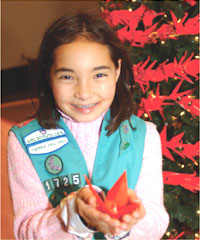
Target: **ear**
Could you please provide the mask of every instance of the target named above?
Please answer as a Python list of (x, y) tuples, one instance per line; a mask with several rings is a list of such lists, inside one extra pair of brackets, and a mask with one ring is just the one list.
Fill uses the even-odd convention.
[(116, 82), (117, 82), (120, 75), (121, 69), (121, 59), (119, 59), (118, 62), (118, 68), (116, 70)]

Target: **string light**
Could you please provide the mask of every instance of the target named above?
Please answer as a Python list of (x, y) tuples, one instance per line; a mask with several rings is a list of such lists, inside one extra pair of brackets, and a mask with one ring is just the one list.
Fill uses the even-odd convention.
[(148, 118), (148, 114), (146, 113), (144, 113), (144, 117), (147, 118)]
[(165, 43), (165, 41), (162, 40), (161, 43), (163, 46)]
[(200, 56), (196, 55), (198, 56), (195, 56), (196, 59), (200, 59)]
[(183, 111), (180, 113), (180, 117), (181, 116), (185, 115), (185, 111)]
[(172, 120), (174, 121), (178, 119), (177, 118), (176, 116), (172, 116)]
[(136, 0), (131, 0), (132, 2), (136, 2)]
[(179, 23), (181, 22), (181, 18), (176, 22)]
[(197, 214), (200, 214), (200, 210), (197, 210)]
[(131, 8), (128, 9), (130, 13), (132, 10), (132, 8)]
[(168, 232), (165, 234), (169, 237), (171, 234), (172, 233)]
[(188, 98), (193, 99), (194, 99), (194, 96), (190, 96), (192, 95), (188, 96)]
[(184, 168), (186, 166), (183, 164), (182, 163), (181, 168)]
[(195, 237), (198, 238), (199, 238), (199, 234), (197, 233), (195, 233)]
[(196, 39), (194, 40), (198, 42), (199, 41), (199, 37), (197, 36), (196, 35), (194, 39)]

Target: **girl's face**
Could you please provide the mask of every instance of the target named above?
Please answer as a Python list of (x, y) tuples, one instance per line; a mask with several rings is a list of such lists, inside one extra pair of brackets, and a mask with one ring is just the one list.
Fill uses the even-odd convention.
[(55, 49), (54, 56), (54, 61), (50, 71), (50, 78), (51, 86), (55, 101), (59, 109), (74, 120), (80, 122), (86, 122), (95, 120), (110, 107), (114, 97), (116, 88), (116, 83), (119, 76), (121, 63), (119, 59), (119, 67), (117, 70), (113, 62), (112, 62), (108, 48), (104, 45), (82, 39), (79, 39), (72, 43), (61, 45)]

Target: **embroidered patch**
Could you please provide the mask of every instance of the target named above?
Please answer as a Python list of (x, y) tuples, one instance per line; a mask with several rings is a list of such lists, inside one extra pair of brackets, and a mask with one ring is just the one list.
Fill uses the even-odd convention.
[(46, 140), (53, 138), (58, 137), (65, 135), (65, 131), (62, 129), (41, 129), (31, 133), (24, 137), (24, 141), (26, 145), (35, 143)]
[(48, 141), (45, 141), (41, 143), (37, 144), (33, 146), (29, 146), (28, 149), (29, 153), (32, 154), (43, 154), (52, 152), (60, 148), (66, 144), (68, 143), (68, 139), (65, 137), (61, 138), (59, 138)]
[(41, 129), (31, 133), (24, 137), (24, 142), (27, 147), (28, 152), (31, 154), (43, 154), (52, 152), (62, 147), (66, 144), (68, 143), (68, 139), (67, 139), (65, 131), (62, 129), (47, 129), (49, 130), (43, 129)]
[(129, 127), (128, 124), (124, 123), (126, 124), (123, 124), (122, 129), (123, 127), (123, 131), (126, 135), (129, 131)]
[(46, 192), (50, 192), (50, 191), (54, 190), (53, 185), (51, 182), (51, 179), (46, 179), (48, 180), (45, 180), (43, 184)]
[[(45, 161), (45, 167), (48, 173), (55, 175), (60, 173), (62, 171), (63, 167), (63, 163), (60, 157), (56, 155), (51, 155), (47, 157)], [(55, 187), (56, 182), (54, 185)]]
[(78, 173), (74, 174), (71, 175), (72, 179), (72, 183), (73, 185), (77, 185), (81, 184), (81, 181), (80, 174)]
[(64, 175), (66, 176), (61, 176), (62, 184), (64, 187), (68, 187), (69, 185), (69, 179), (68, 175)]
[(125, 150), (129, 147), (130, 143), (128, 142), (124, 142), (121, 147), (121, 150)]
[[(44, 188), (47, 193), (54, 190), (61, 188), (63, 188), (66, 190), (68, 189), (66, 188), (76, 187), (79, 185), (81, 185), (81, 178), (80, 173), (71, 173), (73, 174), (65, 175), (64, 175), (47, 179), (43, 182), (43, 184)], [(61, 164), (62, 160), (61, 160), (59, 156), (56, 155), (52, 155), (50, 156), (48, 156), (45, 161), (45, 167), (48, 173), (50, 173), (54, 175), (56, 174), (51, 173), (56, 171), (52, 170), (54, 171), (51, 170), (55, 168), (53, 167), (49, 167), (52, 166), (52, 156), (53, 156), (54, 160), (56, 160), (61, 161), (60, 164)], [(66, 192), (65, 196), (67, 194)], [(50, 162), (51, 159), (51, 164)]]

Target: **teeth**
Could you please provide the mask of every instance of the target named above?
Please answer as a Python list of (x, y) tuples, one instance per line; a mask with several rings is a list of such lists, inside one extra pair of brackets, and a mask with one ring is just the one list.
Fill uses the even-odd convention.
[(88, 108), (92, 107), (96, 105), (96, 102), (95, 104), (83, 105), (72, 105), (78, 108)]

